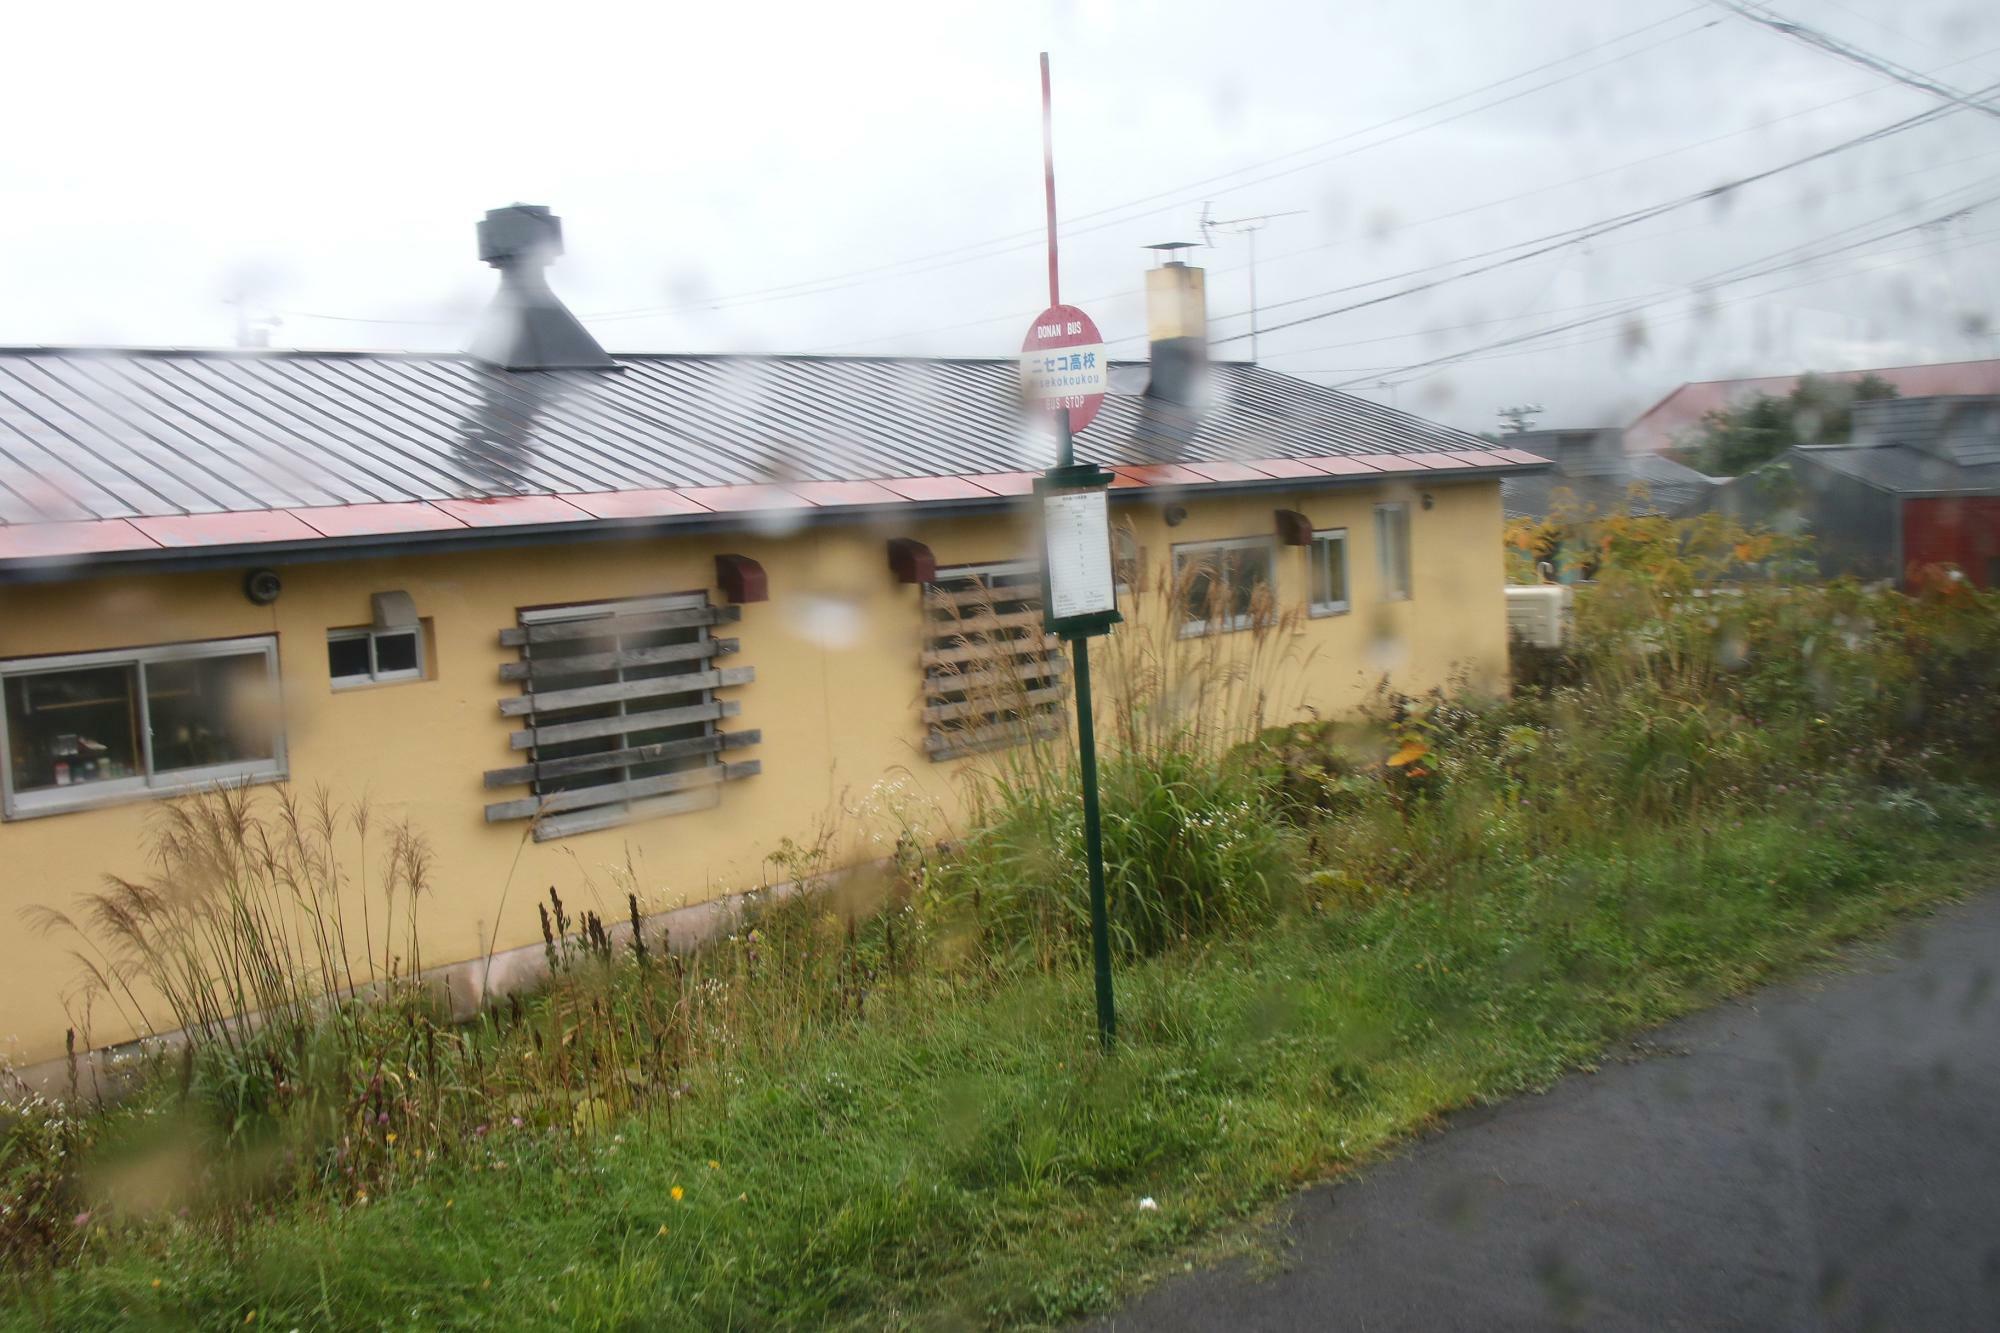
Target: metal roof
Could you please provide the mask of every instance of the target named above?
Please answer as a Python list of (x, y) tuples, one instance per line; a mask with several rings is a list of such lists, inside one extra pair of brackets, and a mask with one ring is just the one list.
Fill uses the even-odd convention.
[[(275, 551), (529, 533), (575, 535), (592, 526), (738, 525), (751, 512), (997, 504), (1020, 495), (1055, 456), (1052, 435), (1020, 410), (1016, 361), (803, 356), (627, 355), (616, 370), (505, 371), (464, 356), (381, 353), (56, 349), (0, 349), (0, 567), (52, 562), (109, 563), (196, 548), (218, 556), (257, 547)], [(1543, 459), (1249, 363), (1215, 363), (1200, 411), (1145, 397), (1146, 364), (1118, 363), (1099, 419), (1076, 441), (1079, 458), (1116, 469), (1119, 489), (1337, 484), (1397, 473), (1497, 474), (1546, 468)]]
[(1909, 497), (1936, 497), (1956, 495), (2000, 495), (2000, 462), (1965, 466), (1914, 447), (1899, 445), (1838, 445), (1795, 447), (1788, 457), (1836, 471), (1877, 489)]
[[(1508, 518), (1545, 518), (1553, 507), (1557, 490), (1567, 490), (1575, 502), (1602, 514), (1619, 513), (1677, 516), (1690, 512), (1717, 481), (1697, 471), (1659, 455), (1632, 455), (1616, 473), (1606, 473), (1594, 468), (1579, 474), (1560, 464), (1554, 472), (1507, 477), (1502, 483), (1503, 507)], [(1635, 484), (1643, 486), (1644, 494), (1635, 501), (1630, 489)]]

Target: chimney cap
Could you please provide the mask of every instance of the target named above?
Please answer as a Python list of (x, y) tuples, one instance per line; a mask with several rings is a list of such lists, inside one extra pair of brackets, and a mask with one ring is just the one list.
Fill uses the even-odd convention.
[(1185, 263), (1179, 252), (1192, 248), (1197, 248), (1198, 243), (1183, 241), (1171, 241), (1151, 244), (1142, 247), (1156, 252), (1156, 257), (1161, 262), (1169, 265)]
[(546, 264), (563, 253), (561, 221), (547, 205), (516, 204), (489, 210), (476, 228), (481, 261), (500, 269), (522, 259)]

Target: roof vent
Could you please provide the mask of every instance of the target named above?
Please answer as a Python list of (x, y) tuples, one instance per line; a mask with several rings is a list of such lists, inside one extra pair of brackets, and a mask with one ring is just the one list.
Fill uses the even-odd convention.
[(480, 258), (500, 271), (501, 286), (469, 350), (474, 358), (508, 370), (615, 369), (616, 363), (551, 290), (544, 270), (562, 251), (560, 219), (545, 206), (518, 204), (489, 211), (478, 225)]

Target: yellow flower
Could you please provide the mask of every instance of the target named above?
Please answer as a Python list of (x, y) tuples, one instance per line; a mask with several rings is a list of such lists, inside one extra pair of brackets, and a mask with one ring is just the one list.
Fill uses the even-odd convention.
[(664, 1223), (658, 1228), (657, 1235), (663, 1237), (669, 1234), (669, 1229)]
[(448, 1210), (454, 1207), (455, 1200), (451, 1198), (448, 1198), (444, 1206)]
[(255, 1321), (257, 1316), (257, 1311), (254, 1308), (247, 1313), (243, 1322), (247, 1325)]
[(157, 1289), (162, 1286), (162, 1279), (156, 1278), (151, 1281), (152, 1288)]
[(684, 1191), (681, 1186), (676, 1185), (671, 1188), (670, 1192), (672, 1199), (676, 1202), (682, 1201), (684, 1197)]
[(397, 1140), (397, 1134), (393, 1131), (389, 1131), (385, 1137), (386, 1144), (393, 1145)]
[(709, 1169), (714, 1170), (719, 1170), (720, 1164), (718, 1160), (710, 1159), (707, 1164)]

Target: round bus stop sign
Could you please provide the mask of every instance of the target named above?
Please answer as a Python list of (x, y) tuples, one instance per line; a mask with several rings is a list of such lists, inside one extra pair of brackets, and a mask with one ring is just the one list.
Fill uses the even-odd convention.
[(1056, 304), (1037, 316), (1023, 344), (1021, 366), (1024, 393), (1031, 407), (1052, 411), (1068, 409), (1072, 433), (1083, 431), (1097, 415), (1109, 386), (1109, 365), (1102, 337), (1093, 321), (1080, 308)]

